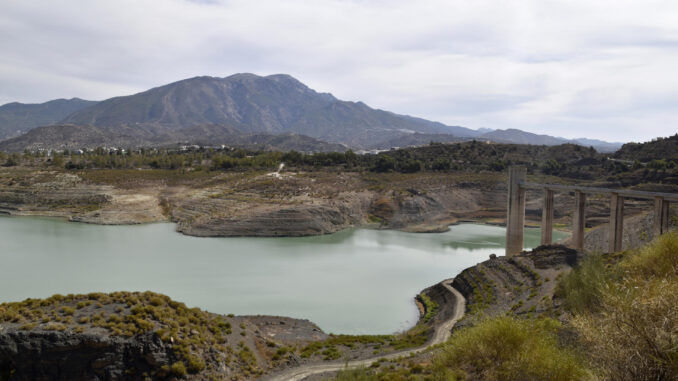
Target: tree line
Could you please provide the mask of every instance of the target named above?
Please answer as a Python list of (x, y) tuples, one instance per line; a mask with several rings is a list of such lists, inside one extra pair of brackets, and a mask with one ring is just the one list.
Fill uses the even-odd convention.
[(259, 170), (276, 168), (283, 162), (289, 167), (305, 170), (332, 170), (413, 173), (421, 171), (480, 171), (501, 172), (511, 165), (524, 165), (530, 174), (542, 174), (584, 180), (596, 180), (605, 179), (625, 185), (647, 182), (660, 182), (678, 185), (678, 158), (654, 158), (647, 162), (613, 159), (590, 148), (569, 144), (557, 146), (541, 146), (506, 144), (489, 144), (472, 141), (452, 144), (432, 143), (426, 146), (391, 150), (375, 154), (358, 154), (350, 150), (343, 152), (306, 153), (295, 151), (257, 151), (238, 148), (206, 148), (196, 147), (182, 150), (174, 149), (142, 149), (132, 150), (99, 148), (86, 151), (4, 153), (0, 151), (0, 166), (41, 166), (71, 170), (100, 169), (159, 169), (172, 170), (183, 169), (213, 171), (237, 171), (254, 169)]

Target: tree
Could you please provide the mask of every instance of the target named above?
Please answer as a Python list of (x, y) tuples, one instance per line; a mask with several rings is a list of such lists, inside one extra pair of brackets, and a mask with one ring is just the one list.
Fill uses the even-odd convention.
[(406, 159), (400, 166), (400, 171), (404, 173), (412, 173), (417, 172), (421, 170), (423, 165), (421, 161), (414, 159)]
[(19, 164), (19, 156), (16, 154), (12, 154), (10, 155), (9, 155), (4, 165), (5, 166), (7, 167), (16, 166)]
[(395, 169), (396, 165), (395, 159), (388, 155), (384, 154), (379, 156), (373, 169), (374, 171), (379, 172), (388, 172)]
[(438, 158), (432, 163), (431, 167), (433, 170), (440, 171), (445, 171), (450, 169), (451, 165), (451, 163), (449, 159), (442, 158)]

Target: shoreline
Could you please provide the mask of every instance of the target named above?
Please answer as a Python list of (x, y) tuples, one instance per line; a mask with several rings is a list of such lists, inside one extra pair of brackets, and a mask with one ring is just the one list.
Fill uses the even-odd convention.
[(450, 278), (442, 281), (424, 290), (432, 289), (437, 286), (442, 286), (451, 294), (454, 301), (452, 312), (448, 318), (432, 327), (434, 331), (432, 336), (423, 346), (393, 352), (383, 355), (370, 357), (362, 359), (349, 361), (338, 361), (318, 363), (313, 363), (296, 367), (277, 373), (273, 373), (260, 379), (266, 381), (298, 381), (313, 375), (348, 369), (354, 369), (362, 367), (368, 367), (374, 363), (385, 360), (391, 360), (416, 354), (426, 350), (434, 346), (445, 342), (451, 336), (451, 332), (456, 323), (463, 318), (465, 314), (466, 300), (462, 294), (452, 286), (454, 278)]
[[(7, 209), (0, 209), (0, 217), (27, 218), (40, 218), (60, 220), (64, 222), (86, 224), (102, 226), (128, 226), (143, 225), (161, 223), (173, 224), (177, 233), (190, 237), (207, 238), (283, 238), (287, 237), (291, 238), (308, 237), (328, 235), (351, 229), (360, 229), (394, 231), (398, 231), (408, 233), (419, 233), (423, 234), (432, 233), (444, 233), (449, 231), (450, 227), (466, 223), (473, 224), (502, 227), (506, 226), (505, 222), (484, 221), (482, 218), (478, 219), (460, 219), (442, 224), (435, 223), (427, 224), (413, 224), (396, 228), (380, 226), (374, 223), (364, 223), (347, 226), (332, 232), (320, 232), (315, 234), (291, 235), (278, 234), (266, 235), (249, 234), (237, 235), (198, 235), (179, 230), (179, 222), (169, 220), (139, 221), (130, 221), (110, 223), (76, 218), (75, 214), (55, 211), (21, 211), (17, 213)], [(570, 229), (555, 226), (552, 230), (567, 233), (571, 233)], [(536, 224), (526, 224), (524, 228), (541, 228)]]

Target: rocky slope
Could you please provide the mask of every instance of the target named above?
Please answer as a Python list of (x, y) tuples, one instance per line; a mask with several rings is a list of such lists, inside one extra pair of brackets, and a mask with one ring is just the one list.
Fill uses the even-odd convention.
[(196, 145), (212, 147), (223, 145), (258, 150), (273, 150), (284, 151), (295, 150), (305, 152), (343, 152), (347, 149), (344, 145), (329, 143), (303, 135), (287, 133), (277, 135), (246, 133), (225, 125), (199, 125), (173, 130), (168, 130), (152, 125), (119, 126), (111, 127), (85, 126), (69, 124), (60, 124), (35, 128), (24, 134), (0, 142), (0, 151), (12, 152), (35, 151), (52, 149), (61, 150), (93, 149), (100, 147), (146, 148), (151, 147), (177, 147), (183, 145)]
[(186, 378), (195, 380), (220, 379), (239, 380), (252, 379), (272, 369), (282, 369), (296, 364), (296, 356), (274, 357), (277, 349), (306, 344), (328, 338), (318, 327), (308, 321), (281, 317), (217, 315), (186, 306), (165, 296), (149, 292), (140, 293), (118, 292), (110, 294), (94, 293), (83, 295), (57, 295), (43, 300), (31, 299), (21, 302), (0, 304), (0, 377), (5, 380), (133, 380)]

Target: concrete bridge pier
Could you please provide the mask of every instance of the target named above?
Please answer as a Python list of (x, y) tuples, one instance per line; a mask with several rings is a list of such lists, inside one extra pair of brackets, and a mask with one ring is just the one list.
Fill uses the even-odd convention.
[(583, 251), (584, 247), (585, 215), (586, 194), (579, 190), (575, 190), (575, 204), (573, 217), (572, 236), (572, 241), (574, 248), (579, 251)]
[(541, 231), (541, 245), (548, 245), (552, 244), (553, 219), (554, 217), (554, 191), (545, 187), (544, 191), (542, 212)]
[(521, 185), (526, 180), (526, 168), (514, 166), (509, 168), (507, 211), (507, 222), (506, 253), (507, 256), (515, 255), (521, 252), (523, 248), (525, 213), (525, 189)]

